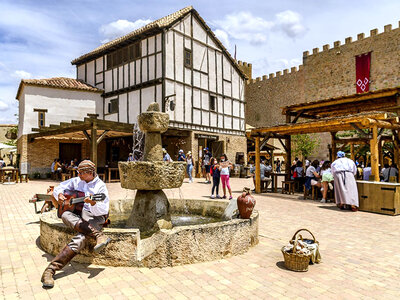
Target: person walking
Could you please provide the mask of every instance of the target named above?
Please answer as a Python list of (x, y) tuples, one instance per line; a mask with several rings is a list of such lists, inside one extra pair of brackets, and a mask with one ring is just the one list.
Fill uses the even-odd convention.
[(331, 168), (335, 183), (334, 188), (336, 203), (340, 209), (344, 209), (349, 205), (352, 211), (357, 211), (359, 206), (358, 192), (355, 177), (357, 170), (355, 163), (350, 159), (345, 157), (345, 154), (342, 150), (337, 153), (337, 159), (332, 163)]
[(181, 161), (186, 161), (186, 157), (183, 150), (181, 148), (178, 153), (178, 159), (176, 160)]
[(193, 159), (191, 151), (189, 151), (186, 156), (186, 160), (187, 166), (186, 170), (189, 178), (189, 183), (193, 183), (192, 172), (194, 164), (194, 159)]
[(232, 194), (231, 189), (229, 182), (229, 177), (231, 167), (232, 169), (232, 165), (231, 163), (228, 159), (226, 155), (227, 154), (222, 154), (220, 158), (220, 165), (219, 167), (221, 180), (223, 189), (223, 194), (225, 195), (221, 198), (226, 199), (226, 189), (227, 187), (230, 195), (229, 200), (233, 199), (232, 198)]
[(211, 162), (211, 155), (208, 148), (204, 148), (203, 162), (205, 170), (205, 176), (206, 178), (205, 183), (211, 183), (210, 166), (211, 168), (210, 160)]
[[(210, 172), (213, 179), (213, 184), (211, 192), (211, 199), (214, 199), (215, 197), (218, 199), (220, 199), (219, 192), (220, 176), (220, 172), (218, 163), (217, 159), (213, 158), (212, 158), (210, 163), (211, 165)], [(214, 195), (214, 191), (215, 193), (217, 195)]]

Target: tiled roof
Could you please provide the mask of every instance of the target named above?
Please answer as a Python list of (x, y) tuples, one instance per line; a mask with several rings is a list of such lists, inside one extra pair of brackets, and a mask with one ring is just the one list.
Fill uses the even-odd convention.
[(184, 8), (169, 15), (154, 21), (129, 33), (128, 34), (111, 41), (102, 45), (90, 52), (79, 57), (79, 58), (75, 59), (70, 63), (77, 64), (82, 60), (93, 55), (100, 53), (122, 42), (139, 35), (149, 30), (157, 28), (163, 28), (168, 27), (180, 18), (181, 18), (194, 9), (192, 6), (189, 6)]
[(22, 79), (19, 86), (16, 98), (19, 99), (19, 96), (22, 90), (23, 85), (28, 85), (48, 87), (62, 89), (79, 90), (102, 93), (104, 91), (88, 84), (83, 82), (83, 81), (71, 78), (61, 77), (54, 77), (56, 78), (40, 79)]

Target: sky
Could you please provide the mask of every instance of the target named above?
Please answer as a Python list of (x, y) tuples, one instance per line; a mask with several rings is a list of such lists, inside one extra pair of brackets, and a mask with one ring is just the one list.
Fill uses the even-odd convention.
[(302, 64), (302, 52), (318, 47), (322, 50), (323, 45), (339, 40), (343, 43), (346, 37), (351, 37), (355, 40), (358, 33), (364, 32), (367, 37), (371, 29), (377, 28), (381, 33), (385, 24), (392, 24), (394, 28), (399, 28), (400, 1), (395, 0), (365, 1), (338, 0), (273, 0), (219, 1), (202, 0), (194, 1), (148, 0), (144, 1), (129, 0), (0, 0), (0, 124), (17, 124), (18, 102), (15, 97), (21, 79), (58, 77), (62, 76), (75, 78), (76, 74), (75, 68), (70, 62), (81, 55), (89, 52), (103, 43), (125, 34), (152, 21), (190, 5), (196, 9), (233, 56), (236, 48), (236, 58), (253, 64), (253, 78)]

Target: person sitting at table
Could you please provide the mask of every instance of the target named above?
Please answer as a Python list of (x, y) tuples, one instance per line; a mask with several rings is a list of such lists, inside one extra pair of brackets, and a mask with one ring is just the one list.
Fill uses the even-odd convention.
[(62, 169), (62, 165), (61, 164), (60, 159), (57, 159), (55, 163), (53, 168), (55, 176), (56, 181), (58, 179), (56, 178), (61, 178)]
[(297, 191), (300, 192), (303, 190), (304, 180), (305, 182), (303, 163), (299, 160), (298, 160), (295, 168), (294, 168), (292, 176), (296, 184), (295, 186), (297, 187)]
[[(263, 184), (265, 181), (266, 185), (265, 189), (267, 189), (269, 184), (272, 180), (273, 179), (269, 178), (266, 177), (266, 173), (270, 173), (272, 170), (272, 168), (264, 163), (264, 161), (261, 161), (260, 164), (260, 173), (261, 189), (263, 189)], [(250, 173), (252, 174), (254, 187), (256, 186), (255, 179), (255, 166), (253, 166), (252, 168), (251, 166)], [(255, 187), (254, 190), (252, 191), (255, 191)]]
[(369, 178), (372, 173), (371, 165), (372, 164), (368, 163), (367, 167), (363, 169), (363, 180), (368, 181), (369, 181)]
[(389, 164), (382, 172), (383, 178), (382, 182), (388, 182), (390, 181), (390, 177), (395, 177), (397, 182), (398, 175), (399, 173), (397, 167), (397, 165), (393, 163), (390, 167)]
[(305, 187), (305, 196), (304, 198), (306, 199), (312, 186), (316, 186), (321, 187), (321, 183), (318, 180), (320, 177), (316, 170), (317, 169), (319, 165), (319, 161), (318, 160), (314, 160), (311, 164), (306, 170)]
[(333, 189), (333, 187), (332, 183), (334, 180), (333, 176), (331, 172), (331, 162), (329, 161), (325, 161), (322, 166), (321, 169), (321, 174), (322, 178), (321, 183), (322, 185), (321, 190), (323, 194), (323, 196), (321, 202), (322, 203), (326, 203), (327, 193), (328, 193), (328, 189)]

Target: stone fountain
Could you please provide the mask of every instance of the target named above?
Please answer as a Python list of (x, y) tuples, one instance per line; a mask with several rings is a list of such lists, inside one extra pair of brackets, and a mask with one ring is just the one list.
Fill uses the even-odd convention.
[(179, 188), (182, 184), (185, 174), (186, 162), (164, 162), (161, 141), (161, 133), (165, 132), (168, 128), (169, 122), (169, 114), (160, 112), (158, 103), (151, 103), (148, 108), (147, 111), (139, 115), (138, 120), (140, 130), (145, 133), (144, 161), (128, 162), (119, 162), (121, 186), (128, 189), (137, 189), (137, 191), (132, 211), (127, 222), (127, 226), (140, 229), (141, 232), (154, 231), (161, 229), (171, 229), (172, 227), (170, 212), (170, 205), (168, 199), (162, 189)]
[[(152, 103), (146, 112), (139, 115), (138, 122), (141, 130), (146, 134), (145, 138), (144, 161), (132, 162), (119, 162), (121, 185), (124, 189), (137, 189), (135, 199), (110, 199), (110, 216), (112, 227), (104, 229), (104, 233), (112, 239), (109, 245), (100, 253), (93, 253), (94, 240), (88, 239), (86, 245), (73, 260), (80, 262), (102, 265), (142, 267), (165, 267), (214, 260), (244, 253), (251, 247), (258, 243), (258, 213), (255, 209), (249, 219), (224, 218), (229, 202), (224, 200), (174, 199), (168, 199), (162, 189), (181, 188), (185, 173), (185, 162), (162, 162), (161, 133), (165, 132), (168, 128), (169, 119), (168, 114), (160, 112), (158, 103)], [(72, 237), (76, 233), (64, 225), (53, 210), (40, 216), (40, 245), (46, 252), (56, 255)], [(191, 217), (202, 219), (201, 222), (186, 223), (181, 221)], [(173, 222), (180, 218), (180, 222)]]

